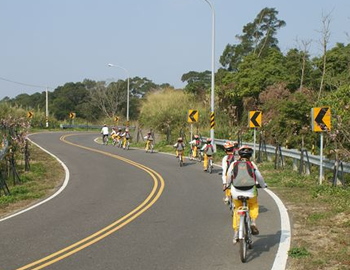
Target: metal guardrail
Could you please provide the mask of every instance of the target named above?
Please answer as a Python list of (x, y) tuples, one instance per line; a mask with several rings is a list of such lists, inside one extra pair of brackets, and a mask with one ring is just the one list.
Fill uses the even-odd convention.
[[(100, 125), (74, 125), (64, 124), (60, 124), (60, 128), (63, 129), (79, 128), (86, 129), (100, 129), (103, 127)], [(131, 129), (135, 129), (137, 127), (132, 126), (128, 127)], [(126, 128), (126, 126), (117, 126), (121, 128)]]
[[(288, 157), (296, 160), (300, 160), (301, 153), (299, 150), (295, 149), (287, 149), (283, 147), (281, 147), (283, 157)], [(336, 160), (332, 160), (325, 158), (323, 160), (323, 168), (329, 169), (333, 170), (335, 165)], [(309, 157), (309, 161), (310, 163), (315, 165), (320, 166), (320, 157), (319, 155), (315, 155), (309, 154), (308, 157)], [(275, 154), (276, 148), (275, 146), (267, 145), (266, 146), (266, 150), (267, 154)], [(346, 173), (350, 173), (350, 163), (347, 163), (343, 162), (343, 172)], [(227, 139), (215, 139), (215, 144), (223, 146)], [(251, 143), (248, 143), (244, 142), (243, 144), (249, 146), (253, 148), (255, 144)], [(259, 143), (255, 146), (259, 147)]]
[(0, 161), (3, 159), (7, 152), (8, 148), (8, 140), (5, 140), (4, 142), (4, 146), (0, 151)]

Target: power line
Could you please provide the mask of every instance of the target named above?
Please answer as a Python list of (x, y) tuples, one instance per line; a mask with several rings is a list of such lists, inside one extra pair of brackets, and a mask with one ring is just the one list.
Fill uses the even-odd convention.
[(48, 88), (52, 89), (54, 88), (46, 86), (38, 85), (28, 84), (26, 83), (18, 82), (4, 78), (0, 77), (0, 81), (1, 80), (12, 83), (25, 86), (39, 88)]

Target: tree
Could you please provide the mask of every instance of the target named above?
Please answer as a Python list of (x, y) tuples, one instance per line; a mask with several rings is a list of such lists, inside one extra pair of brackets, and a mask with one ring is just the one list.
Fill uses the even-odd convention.
[(321, 81), (319, 89), (318, 97), (318, 101), (320, 99), (321, 93), (324, 87), (324, 81), (326, 73), (327, 53), (327, 46), (329, 42), (330, 36), (330, 23), (331, 21), (330, 14), (324, 15), (323, 13), (322, 18), (322, 30), (320, 31), (322, 35), (322, 39), (320, 42), (322, 46), (323, 51), (322, 64), (322, 74)]
[(210, 87), (211, 81), (211, 72), (207, 70), (203, 72), (199, 72), (191, 71), (187, 73), (183, 74), (181, 78), (182, 82), (187, 82), (187, 84), (185, 88), (185, 92), (193, 94), (198, 96), (203, 97), (207, 91)]
[(249, 23), (243, 27), (243, 34), (235, 37), (241, 42), (237, 45), (232, 45), (228, 44), (225, 49), (222, 56), (220, 58), (220, 63), (230, 71), (237, 71), (239, 65), (244, 57), (253, 52), (258, 58), (263, 57), (267, 54), (269, 49), (272, 48), (279, 50), (278, 45), (278, 40), (276, 36), (278, 30), (286, 25), (285, 21), (277, 19), (278, 11), (274, 8), (263, 8), (256, 17), (253, 22)]

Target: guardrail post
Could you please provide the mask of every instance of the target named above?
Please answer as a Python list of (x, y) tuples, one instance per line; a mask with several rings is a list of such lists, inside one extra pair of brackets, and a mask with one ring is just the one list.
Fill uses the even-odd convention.
[(294, 158), (293, 160), (293, 164), (292, 167), (293, 165), (293, 170), (296, 171), (298, 170), (298, 160)]
[[(303, 174), (304, 170), (304, 166), (305, 168), (305, 174), (310, 175), (310, 163), (308, 153), (306, 149), (301, 149), (300, 156), (299, 173), (299, 174)], [(304, 157), (306, 157), (306, 161), (304, 161)], [(306, 165), (304, 165), (304, 162), (306, 162)]]
[(283, 157), (281, 147), (279, 143), (278, 142), (275, 150), (275, 169), (279, 168), (280, 167), (284, 167)]
[[(333, 186), (337, 186), (339, 180), (344, 187), (345, 185), (343, 173), (343, 163), (337, 159), (334, 166), (333, 175)], [(339, 166), (341, 170), (339, 173)], [(338, 177), (340, 174), (340, 178)]]

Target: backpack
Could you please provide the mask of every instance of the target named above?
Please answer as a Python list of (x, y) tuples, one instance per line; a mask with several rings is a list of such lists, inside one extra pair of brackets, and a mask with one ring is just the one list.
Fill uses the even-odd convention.
[(176, 148), (178, 148), (176, 149), (180, 151), (184, 150), (184, 144), (182, 143), (178, 143)]
[(233, 155), (228, 155), (228, 157), (226, 161), (227, 165), (225, 175), (227, 175), (227, 172), (230, 166), (235, 159), (234, 155), (232, 154)]
[(253, 165), (252, 165), (250, 161), (238, 161), (234, 164), (233, 171), (232, 182), (234, 187), (238, 188), (248, 189), (253, 187), (256, 183), (256, 178)]
[(205, 153), (209, 156), (212, 156), (214, 154), (214, 150), (212, 145), (207, 145), (205, 149)]
[(130, 133), (127, 132), (125, 135), (125, 136), (128, 140), (130, 137)]

